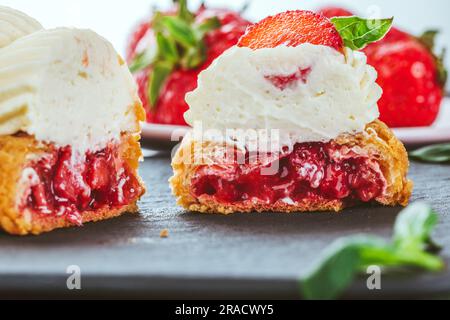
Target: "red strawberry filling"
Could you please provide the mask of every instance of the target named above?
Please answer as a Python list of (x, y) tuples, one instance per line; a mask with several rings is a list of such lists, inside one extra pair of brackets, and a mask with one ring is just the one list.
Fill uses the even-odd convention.
[(287, 204), (304, 201), (337, 200), (370, 202), (382, 196), (386, 186), (386, 182), (377, 162), (368, 156), (360, 155), (345, 146), (338, 146), (333, 143), (305, 143), (296, 145), (293, 152), (281, 155), (276, 162), (277, 166), (272, 162), (270, 167), (276, 169), (270, 175), (262, 174), (262, 168), (268, 169), (270, 165), (262, 165), (258, 163), (251, 163), (239, 164), (235, 161), (229, 164), (217, 166), (201, 166), (192, 179), (192, 192), (195, 197), (211, 197), (222, 203), (236, 203), (248, 201), (260, 201), (266, 204), (274, 204), (281, 200)]
[(269, 80), (274, 86), (283, 91), (287, 88), (295, 86), (299, 81), (300, 81), (306, 85), (308, 77), (311, 72), (311, 68), (307, 68), (303, 69), (299, 68), (300, 69), (296, 72), (292, 74), (285, 76), (277, 75), (273, 75), (265, 76), (265, 79)]
[(121, 159), (117, 146), (111, 145), (95, 153), (87, 152), (84, 161), (74, 161), (71, 147), (60, 148), (31, 164), (27, 170), (31, 170), (29, 175), (30, 189), (24, 202), (23, 207), (37, 214), (64, 216), (72, 222), (81, 224), (83, 212), (97, 210), (103, 208), (115, 208), (127, 205), (135, 201), (142, 192), (142, 187), (129, 166)]

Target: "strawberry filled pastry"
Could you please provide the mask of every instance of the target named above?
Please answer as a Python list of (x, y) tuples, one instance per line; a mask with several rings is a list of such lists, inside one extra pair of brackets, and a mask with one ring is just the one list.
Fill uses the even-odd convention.
[(62, 28), (46, 31), (34, 20), (21, 13), (8, 8), (0, 7), (0, 128), (0, 228), (17, 235), (38, 234), (67, 226), (80, 226), (84, 223), (118, 216), (126, 212), (137, 212), (136, 203), (145, 190), (137, 171), (141, 153), (139, 142), (140, 136), (140, 121), (145, 120), (145, 113), (139, 100), (133, 79), (125, 63), (118, 55), (110, 43), (92, 31)]
[(208, 67), (212, 62), (216, 58), (229, 48), (236, 45), (250, 23), (240, 16), (239, 12), (223, 9), (211, 9), (203, 5), (195, 12), (190, 12), (187, 7), (187, 0), (179, 0), (173, 10), (165, 12), (157, 12), (149, 19), (138, 26), (130, 39), (128, 47), (128, 62), (138, 84), (140, 97), (147, 112), (147, 121), (151, 123), (177, 125), (186, 125), (183, 115), (189, 109), (184, 96), (197, 87), (197, 80), (199, 73)]
[(347, 207), (365, 203), (378, 203), (391, 206), (408, 204), (412, 189), (412, 182), (407, 179), (409, 163), (405, 148), (388, 127), (378, 119), (379, 114), (377, 103), (383, 92), (376, 83), (377, 73), (367, 62), (365, 54), (357, 51), (369, 43), (379, 40), (387, 33), (392, 23), (392, 19), (373, 20), (369, 21), (355, 17), (329, 20), (323, 16), (307, 11), (290, 11), (267, 18), (249, 28), (238, 44), (225, 52), (206, 70), (200, 74), (197, 89), (186, 96), (190, 109), (185, 115), (186, 121), (193, 126), (192, 132), (186, 136), (173, 160), (174, 175), (171, 179), (171, 185), (180, 205), (189, 210), (204, 213), (265, 212), (339, 211)]

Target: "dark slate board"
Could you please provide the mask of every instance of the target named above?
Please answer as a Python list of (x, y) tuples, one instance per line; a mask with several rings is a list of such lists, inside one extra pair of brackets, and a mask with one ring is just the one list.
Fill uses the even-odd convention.
[[(113, 220), (87, 225), (80, 229), (76, 228), (57, 231), (37, 237), (19, 238), (0, 233), (0, 297), (8, 297), (165, 298), (299, 298), (297, 279), (308, 270), (321, 251), (336, 238), (357, 233), (370, 233), (385, 237), (390, 237), (394, 220), (401, 208), (363, 207), (347, 210), (342, 214), (240, 214), (227, 217), (187, 213), (177, 207), (169, 189), (167, 181), (171, 174), (169, 157), (159, 156), (146, 160), (142, 167), (142, 174), (148, 184), (148, 193), (141, 202), (141, 215), (129, 215)], [(363, 278), (357, 281), (345, 296), (351, 298), (397, 298), (450, 297), (450, 270), (439, 274), (418, 273), (411, 275), (397, 275), (383, 278), (381, 291), (367, 291)], [(450, 166), (420, 164), (414, 163), (410, 174), (416, 184), (414, 200), (427, 200), (440, 213), (441, 219), (434, 238), (444, 245), (443, 256), (450, 261)], [(70, 291), (66, 289), (66, 268), (70, 265), (79, 265), (82, 272), (82, 291)], [(160, 231), (167, 228), (171, 237), (160, 239)]]

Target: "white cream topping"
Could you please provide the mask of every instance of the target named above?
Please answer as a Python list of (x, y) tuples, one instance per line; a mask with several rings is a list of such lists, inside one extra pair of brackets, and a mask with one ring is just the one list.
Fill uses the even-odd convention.
[(134, 106), (139, 100), (135, 83), (127, 67), (109, 42), (92, 31), (75, 29), (60, 28), (52, 30), (39, 30), (16, 40), (0, 49), (0, 135), (7, 135), (22, 131), (35, 136), (37, 140), (54, 143), (58, 146), (70, 146), (82, 154), (88, 150), (97, 150), (105, 147), (108, 142), (118, 140), (123, 132), (136, 132), (140, 130)]
[(0, 48), (4, 47), (8, 45), (14, 41), (22, 37), (32, 33), (39, 30), (43, 28), (39, 22), (32, 18), (21, 12), (4, 6), (0, 6)]
[[(280, 46), (276, 48), (252, 50), (248, 48), (234, 47), (225, 52), (206, 70), (200, 74), (197, 89), (187, 95), (186, 100), (191, 108), (184, 116), (191, 126), (203, 125), (203, 129), (280, 129), (281, 139), (286, 144), (314, 141), (328, 141), (344, 133), (362, 132), (367, 124), (378, 118), (379, 114), (377, 103), (383, 91), (376, 83), (377, 74), (374, 68), (367, 64), (365, 53), (345, 49), (345, 55), (329, 47), (309, 44), (303, 44), (297, 47)], [(297, 73), (297, 79), (282, 89), (274, 85), (268, 78), (275, 76), (289, 76)]]

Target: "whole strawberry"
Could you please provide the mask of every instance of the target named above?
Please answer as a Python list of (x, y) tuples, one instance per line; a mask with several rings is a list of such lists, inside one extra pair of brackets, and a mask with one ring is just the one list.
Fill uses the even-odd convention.
[(378, 72), (378, 81), (384, 92), (379, 104), (380, 114), (380, 119), (392, 127), (412, 127), (429, 126), (434, 123), (439, 113), (444, 91), (447, 75), (443, 65), (443, 54), (440, 58), (433, 54), (433, 48), (435, 32), (428, 32), (421, 38), (408, 37), (381, 42), (365, 48), (369, 64), (374, 65)]
[[(368, 58), (368, 63), (375, 67), (378, 72), (378, 83), (383, 89), (383, 95), (378, 104), (380, 111), (380, 119), (392, 127), (404, 127), (427, 126), (433, 124), (439, 113), (444, 91), (447, 75), (443, 65), (443, 54), (440, 58), (433, 54), (435, 31), (427, 32), (421, 37), (417, 38), (396, 28), (392, 28), (382, 41), (368, 45), (364, 50)], [(348, 16), (353, 14), (345, 9), (335, 7), (331, 7), (320, 10), (322, 14), (330, 18), (334, 16)]]
[(202, 5), (196, 13), (191, 13), (187, 8), (186, 0), (180, 0), (175, 10), (167, 12), (157, 12), (150, 21), (142, 24), (137, 28), (130, 41), (127, 54), (129, 64), (138, 84), (140, 97), (147, 111), (147, 120), (152, 123), (182, 125), (186, 125), (183, 115), (189, 109), (185, 99), (185, 95), (197, 87), (198, 74), (205, 69), (220, 55), (226, 50), (236, 44), (250, 23), (241, 17), (237, 12), (221, 9), (210, 9)]

